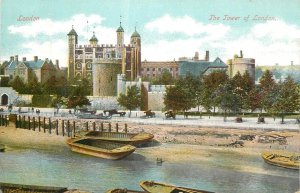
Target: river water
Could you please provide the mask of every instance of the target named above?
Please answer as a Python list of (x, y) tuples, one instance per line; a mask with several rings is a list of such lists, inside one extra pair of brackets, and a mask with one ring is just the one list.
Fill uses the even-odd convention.
[[(299, 188), (299, 172), (269, 165), (263, 162), (261, 158), (257, 156), (242, 157), (236, 153), (212, 152), (217, 154), (214, 160), (209, 162), (191, 163), (172, 163), (164, 162), (161, 166), (157, 165), (155, 161), (150, 161), (143, 155), (139, 154), (139, 150), (124, 159), (116, 161), (112, 161), (79, 154), (72, 152), (65, 148), (51, 150), (10, 148), (4, 153), (0, 153), (0, 182), (42, 185), (60, 186), (85, 190), (97, 193), (102, 193), (109, 189), (115, 188), (140, 189), (139, 182), (143, 180), (152, 180), (200, 189), (223, 193), (233, 193), (237, 192), (242, 193), (295, 193)], [(242, 170), (243, 167), (250, 168), (251, 172)]]

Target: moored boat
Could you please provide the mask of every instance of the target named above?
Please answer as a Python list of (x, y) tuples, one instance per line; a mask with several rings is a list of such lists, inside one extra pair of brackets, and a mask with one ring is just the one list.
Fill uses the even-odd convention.
[(154, 135), (147, 133), (128, 133), (114, 132), (110, 132), (92, 131), (82, 131), (78, 133), (74, 136), (83, 137), (94, 139), (97, 139), (114, 142), (119, 142), (124, 144), (139, 145), (147, 142), (152, 140), (154, 136)]
[(151, 193), (213, 193), (213, 192), (202, 190), (194, 189), (183, 187), (179, 187), (172, 185), (161, 183), (150, 181), (144, 181), (140, 182), (140, 185), (146, 192)]
[(145, 193), (147, 192), (141, 191), (132, 190), (122, 189), (111, 189), (113, 190), (109, 190), (105, 193)]
[(67, 191), (69, 190), (65, 187), (60, 187), (46, 186), (28, 185), (19, 184), (5, 183), (1, 183), (0, 181), (0, 190), (4, 193), (42, 193), (63, 193)]
[(275, 150), (273, 151), (266, 151), (261, 154), (262, 157), (266, 163), (282, 167), (291, 169), (295, 169), (299, 170), (300, 166), (300, 153), (296, 153), (285, 151)]
[(119, 143), (112, 142), (95, 139), (87, 138), (75, 138), (71, 139), (68, 139), (67, 142), (69, 146), (70, 146), (72, 151), (84, 154), (103, 158), (108, 159), (114, 159), (112, 160), (120, 159), (126, 156), (127, 156), (135, 151), (135, 147), (130, 145), (126, 145)]

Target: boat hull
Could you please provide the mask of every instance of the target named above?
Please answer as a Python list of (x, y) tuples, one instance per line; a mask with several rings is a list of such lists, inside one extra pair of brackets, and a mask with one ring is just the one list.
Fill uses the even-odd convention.
[(64, 187), (58, 187), (44, 186), (28, 185), (18, 184), (4, 183), (0, 183), (0, 190), (4, 193), (12, 192), (17, 193), (63, 193), (67, 191), (68, 189)]
[(143, 188), (142, 189), (149, 193), (186, 193), (213, 193), (213, 192), (202, 190), (194, 189), (183, 187), (179, 187), (167, 184), (150, 181), (143, 181), (139, 183), (141, 184), (139, 185)]
[(82, 132), (75, 136), (81, 137), (85, 137), (87, 138), (103, 140), (113, 142), (126, 144), (135, 145), (135, 146), (140, 145), (146, 143), (150, 141), (154, 138), (154, 135), (147, 133), (129, 133), (111, 132), (91, 131), (87, 131), (89, 132)]
[(270, 152), (263, 152), (261, 155), (264, 160), (266, 163), (280, 167), (291, 169), (298, 170), (300, 169), (300, 162), (293, 161), (289, 158), (292, 156), (292, 153), (280, 151), (272, 151)]
[(112, 189), (114, 190), (109, 190), (105, 193), (145, 193), (147, 192), (141, 191), (132, 190), (122, 189)]
[(67, 142), (70, 147), (72, 151), (79, 153), (88, 155), (102, 158), (107, 159), (115, 160), (123, 158), (129, 155), (135, 151), (135, 147), (128, 145), (119, 144), (102, 141), (101, 144), (110, 143), (107, 145), (113, 145), (117, 146), (116, 148), (112, 149), (108, 149), (96, 147), (92, 145), (89, 145), (77, 143), (78, 142), (81, 140), (94, 140), (92, 139), (86, 139), (82, 138), (84, 139), (69, 139)]

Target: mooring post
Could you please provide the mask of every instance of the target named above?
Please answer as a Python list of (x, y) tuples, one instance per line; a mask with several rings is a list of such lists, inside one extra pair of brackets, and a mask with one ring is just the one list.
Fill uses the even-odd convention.
[(70, 136), (70, 122), (71, 121), (67, 120), (67, 134), (69, 138)]
[(86, 131), (90, 130), (89, 129), (88, 126), (88, 122), (86, 122)]
[(118, 134), (118, 123), (116, 123), (116, 131)]
[(56, 119), (56, 135), (59, 135), (58, 126), (59, 122), (58, 124), (58, 119)]
[(46, 119), (47, 118), (43, 117), (43, 126), (44, 134), (46, 131)]
[(38, 127), (39, 133), (41, 130), (41, 125), (40, 116), (38, 116)]
[(15, 124), (15, 128), (18, 128), (18, 117), (16, 115)]
[(33, 117), (33, 131), (35, 131), (36, 124), (35, 123), (35, 117)]
[(111, 123), (109, 123), (108, 125), (109, 129), (108, 127), (110, 133), (111, 131)]
[(31, 129), (30, 116), (28, 116), (28, 130), (30, 130)]
[(101, 122), (101, 132), (103, 132), (104, 128), (103, 122)]
[(93, 131), (96, 131), (96, 124), (94, 120), (93, 125)]
[(0, 115), (0, 126), (3, 126), (3, 115)]
[(18, 118), (19, 121), (19, 125), (18, 123), (19, 128), (22, 128), (22, 122), (21, 117), (22, 116), (18, 115), (19, 119)]
[(127, 125), (125, 122), (125, 133), (127, 133), (128, 132)]
[(75, 137), (76, 127), (76, 123), (77, 122), (73, 121), (73, 137)]
[(51, 120), (51, 118), (49, 118), (49, 133), (51, 134), (52, 125)]
[(26, 126), (25, 115), (23, 117), (23, 129), (26, 129)]
[(62, 120), (62, 135), (64, 136), (65, 135), (64, 124), (64, 120)]
[(6, 118), (6, 128), (9, 124), (9, 115), (7, 115)]

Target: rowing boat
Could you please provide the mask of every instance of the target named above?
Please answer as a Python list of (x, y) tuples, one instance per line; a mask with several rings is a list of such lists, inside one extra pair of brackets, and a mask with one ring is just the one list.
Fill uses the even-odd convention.
[(273, 150), (275, 151), (268, 151), (261, 153), (262, 157), (266, 163), (282, 167), (291, 169), (295, 169), (299, 170), (300, 166), (300, 153), (295, 153), (286, 151), (282, 151), (276, 150), (278, 151)]
[(127, 133), (115, 132), (111, 132), (91, 131), (81, 131), (74, 136), (77, 137), (84, 137), (94, 139), (98, 139), (107, 141), (123, 143), (124, 144), (139, 145), (150, 141), (153, 139), (154, 135), (147, 133)]
[(147, 192), (141, 191), (132, 190), (122, 189), (112, 189), (114, 190), (109, 190), (105, 193), (145, 193)]
[(71, 148), (71, 150), (75, 152), (84, 154), (98, 157), (108, 159), (112, 159), (114, 160), (123, 158), (127, 156), (135, 151), (135, 147), (130, 145), (126, 145), (119, 143), (112, 142), (95, 139), (89, 138), (74, 138), (66, 140), (68, 144)]
[(140, 185), (146, 192), (151, 193), (213, 193), (213, 192), (202, 190), (194, 189), (183, 187), (179, 187), (172, 185), (161, 183), (150, 181), (144, 181), (140, 182)]
[(65, 187), (60, 187), (46, 186), (28, 185), (19, 184), (5, 183), (1, 183), (0, 181), (0, 190), (4, 193), (42, 193), (63, 193), (67, 191), (68, 189)]

